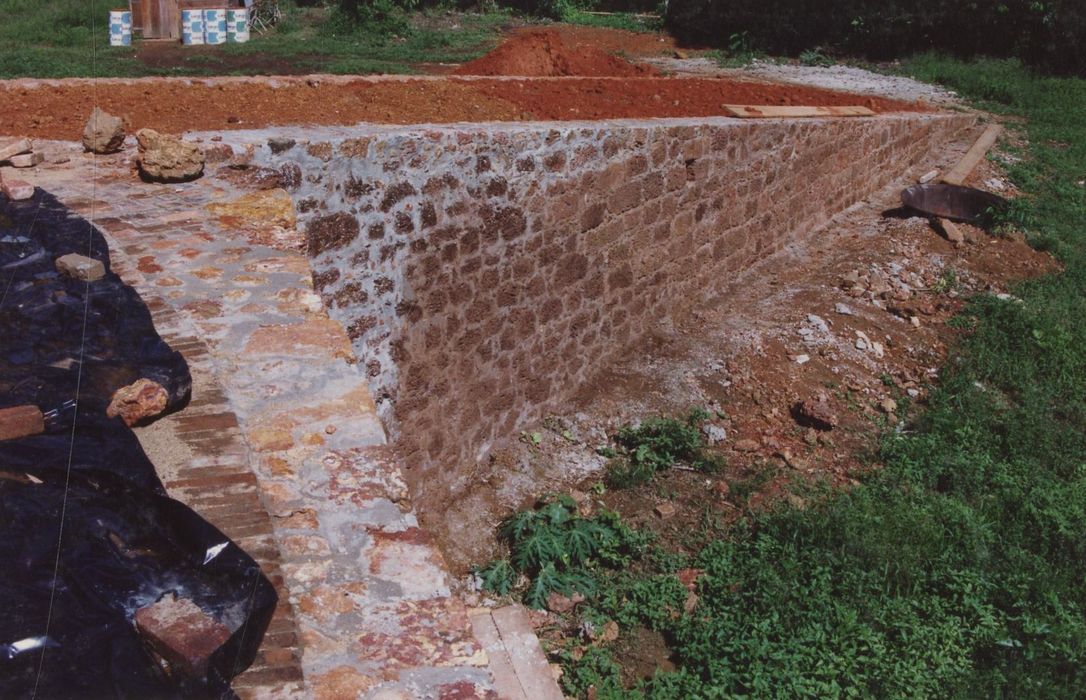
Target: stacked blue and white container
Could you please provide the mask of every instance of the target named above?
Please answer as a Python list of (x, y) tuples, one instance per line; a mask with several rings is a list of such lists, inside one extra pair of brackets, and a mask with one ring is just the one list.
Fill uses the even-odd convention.
[(205, 38), (205, 43), (209, 45), (214, 45), (225, 44), (227, 41), (227, 11), (224, 7), (220, 9), (206, 9), (203, 14)]
[(117, 10), (109, 12), (110, 46), (127, 46), (131, 45), (132, 31), (132, 23), (131, 12), (126, 10)]
[(248, 8), (231, 8), (226, 10), (227, 14), (227, 37), (229, 43), (245, 43), (250, 39), (248, 19)]
[(204, 11), (199, 9), (181, 9), (182, 35), (182, 43), (186, 45), (201, 45), (205, 43)]

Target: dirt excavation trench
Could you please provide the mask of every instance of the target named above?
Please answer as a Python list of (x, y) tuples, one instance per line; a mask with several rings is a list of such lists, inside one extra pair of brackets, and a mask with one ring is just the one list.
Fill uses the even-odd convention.
[(300, 142), (285, 129), (226, 133), (223, 142), (249, 161), (247, 167), (283, 173), (297, 207), (316, 289), (331, 316), (346, 328), (386, 427), (399, 448), (420, 518), (442, 543), (451, 565), (460, 570), (490, 553), (493, 524), (528, 497), (575, 482), (601, 467), (590, 430), (575, 441), (581, 454), (541, 467), (516, 444), (518, 433), (573, 405), (590, 406), (623, 365), (658, 338), (694, 323), (742, 281), (758, 279), (764, 266), (822, 238), (832, 217), (894, 185), (914, 181), (947, 144), (963, 143), (976, 136), (977, 118), (968, 114), (914, 113), (847, 119), (704, 119), (311, 129)]

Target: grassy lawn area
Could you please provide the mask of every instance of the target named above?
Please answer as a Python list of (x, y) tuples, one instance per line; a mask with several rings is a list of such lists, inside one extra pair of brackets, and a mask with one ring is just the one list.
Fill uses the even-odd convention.
[(346, 31), (334, 22), (327, 7), (295, 7), (291, 2), (281, 2), (286, 17), (275, 30), (264, 35), (255, 34), (247, 44), (184, 48), (175, 43), (137, 42), (130, 48), (108, 46), (107, 12), (118, 4), (113, 0), (0, 0), (0, 78), (33, 77), (57, 77), (262, 74), (320, 72), (351, 74), (416, 72), (415, 64), (462, 62), (478, 57), (494, 47), (504, 26), (526, 23), (507, 12), (461, 13), (434, 9), (409, 15), (406, 20), (367, 30)]
[[(955, 322), (970, 330), (952, 356), (923, 416), (905, 430), (885, 436), (879, 459), (885, 465), (848, 492), (805, 494), (806, 508), (781, 506), (729, 531), (710, 524), (690, 537), (706, 543), (693, 557), (662, 550), (609, 514), (581, 518), (571, 500), (557, 500), (540, 510), (513, 517), (504, 531), (512, 556), (481, 571), (489, 588), (516, 592), (517, 575), (526, 575), (525, 600), (538, 603), (551, 591), (581, 591), (588, 599), (576, 612), (582, 629), (603, 630), (617, 622), (619, 640), (594, 644), (571, 639), (563, 654), (565, 691), (580, 698), (1079, 698), (1086, 683), (1086, 344), (1086, 80), (1034, 77), (1014, 61), (958, 61), (925, 55), (904, 64), (906, 73), (945, 84), (987, 110), (1017, 118), (1026, 143), (1008, 175), (1026, 193), (1013, 212), (1034, 245), (1053, 251), (1065, 271), (1019, 285), (1010, 301), (984, 295), (973, 299)], [(699, 434), (681, 419), (620, 434), (615, 448), (633, 464), (680, 460), (697, 467)], [(633, 685), (621, 680), (631, 649), (653, 634), (663, 639), (675, 668)], [(701, 569), (693, 607), (675, 572), (688, 567)]]

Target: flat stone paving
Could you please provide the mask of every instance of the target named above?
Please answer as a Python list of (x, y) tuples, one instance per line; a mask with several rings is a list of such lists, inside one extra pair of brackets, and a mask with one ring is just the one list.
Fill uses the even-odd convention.
[(186, 357), (204, 388), (185, 410), (169, 417), (195, 457), (166, 487), (237, 540), (262, 564), (283, 598), (257, 663), (234, 683), (244, 697), (385, 698), (440, 698), (497, 697), (486, 651), (474, 635), (466, 608), (451, 592), (442, 556), (416, 521), (395, 451), (389, 445), (344, 330), (327, 316), (312, 289), (309, 266), (287, 221), (239, 229), (236, 221), (208, 214), (209, 203), (233, 201), (247, 192), (212, 175), (181, 186), (140, 183), (125, 155), (91, 157), (69, 142), (38, 143), (48, 156), (46, 165), (19, 173), (95, 224), (109, 239), (117, 271), (147, 299), (163, 336)]

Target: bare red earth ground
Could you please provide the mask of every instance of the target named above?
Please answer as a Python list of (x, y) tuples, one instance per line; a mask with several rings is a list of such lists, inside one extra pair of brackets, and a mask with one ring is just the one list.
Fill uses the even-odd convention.
[(877, 112), (924, 111), (926, 107), (910, 103), (793, 86), (760, 84), (729, 80), (660, 78), (466, 79), (445, 79), (325, 81), (284, 81), (276, 88), (264, 80), (148, 80), (123, 84), (113, 82), (96, 85), (91, 81), (69, 81), (35, 86), (23, 80), (0, 85), (0, 134), (57, 139), (78, 139), (88, 114), (95, 105), (126, 119), (130, 129), (149, 127), (168, 132), (256, 128), (273, 125), (349, 125), (364, 122), (392, 124), (710, 116), (723, 114), (722, 104), (796, 105), (866, 105)]

